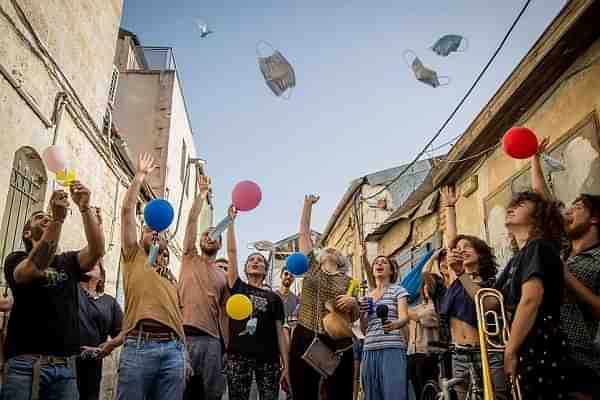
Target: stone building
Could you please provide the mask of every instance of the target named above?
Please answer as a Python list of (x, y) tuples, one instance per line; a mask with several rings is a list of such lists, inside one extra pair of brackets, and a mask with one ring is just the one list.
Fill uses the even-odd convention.
[[(396, 209), (400, 207), (429, 174), (431, 169), (431, 160), (423, 160), (410, 167), (400, 179), (393, 181), (395, 177), (408, 167), (404, 165), (373, 173), (353, 181), (342, 197), (325, 227), (321, 240), (321, 247), (334, 247), (339, 249), (350, 258), (352, 265), (352, 276), (359, 281), (365, 279), (361, 258), (361, 248), (365, 238), (380, 226), (392, 213)], [(372, 260), (378, 253), (377, 245), (367, 242), (367, 259)]]
[[(198, 158), (190, 119), (176, 65), (172, 47), (143, 47), (135, 33), (120, 29), (115, 61), (118, 72), (118, 83), (111, 115), (112, 122), (125, 142), (133, 160), (142, 152), (151, 153), (159, 164), (149, 182), (150, 188), (155, 195), (169, 200), (176, 211), (176, 219), (167, 234), (173, 239), (170, 241), (173, 258), (171, 267), (177, 277), (179, 273), (183, 239), (186, 220), (197, 190), (197, 177), (204, 174), (206, 164), (205, 160)], [(200, 232), (212, 223), (212, 205), (204, 208), (200, 220)]]
[[(0, 262), (13, 250), (22, 248), (21, 235), (23, 224), (32, 211), (43, 210), (56, 183), (53, 174), (47, 171), (40, 157), (44, 149), (54, 143), (63, 148), (71, 168), (75, 170), (79, 179), (91, 189), (93, 205), (101, 205), (107, 242), (112, 244), (104, 258), (107, 269), (107, 292), (115, 294), (117, 266), (119, 261), (119, 234), (118, 209), (114, 207), (119, 204), (130, 176), (118, 162), (118, 156), (108, 141), (110, 129), (105, 129), (103, 121), (108, 106), (113, 72), (113, 60), (123, 4), (122, 0), (95, 1), (91, 0), (49, 2), (26, 0), (0, 0), (0, 185), (5, 189), (0, 194), (0, 210), (2, 217), (0, 228)], [(81, 248), (84, 244), (80, 216), (74, 212), (66, 221), (59, 246), (64, 250)], [(109, 395), (114, 382), (114, 357), (105, 362), (107, 369), (105, 384)]]
[[(407, 252), (432, 246), (438, 247), (444, 227), (443, 212), (436, 203), (436, 189), (445, 184), (455, 185), (460, 196), (456, 206), (458, 232), (478, 236), (486, 240), (493, 248), (502, 268), (512, 255), (508, 235), (504, 225), (506, 207), (513, 193), (530, 188), (530, 160), (519, 160), (511, 158), (504, 153), (500, 141), (504, 133), (513, 126), (525, 126), (533, 130), (539, 138), (547, 137), (551, 140), (548, 149), (549, 155), (563, 164), (567, 170), (553, 173), (546, 168), (546, 176), (557, 198), (568, 204), (580, 193), (600, 194), (600, 23), (600, 3), (589, 0), (569, 1), (451, 149), (447, 157), (448, 162), (441, 161), (435, 165), (430, 176), (420, 189), (421, 193), (409, 200), (377, 230), (367, 239), (377, 243), (381, 253), (404, 257)], [(437, 236), (436, 242), (429, 240)]]
[[(60, 146), (66, 155), (69, 166), (92, 192), (92, 203), (101, 207), (107, 246), (104, 264), (107, 270), (106, 292), (122, 300), (122, 288), (119, 284), (120, 252), (120, 209), (124, 193), (133, 175), (135, 156), (143, 151), (151, 151), (161, 165), (156, 177), (140, 194), (139, 223), (144, 203), (155, 197), (164, 197), (170, 200), (176, 210), (182, 210), (178, 230), (175, 223), (168, 234), (173, 236), (171, 243), (175, 273), (179, 268), (184, 224), (196, 187), (195, 180), (204, 170), (205, 163), (197, 158), (184, 98), (171, 51), (149, 52), (134, 43), (132, 50), (138, 57), (125, 64), (119, 63), (126, 36), (136, 36), (119, 30), (123, 0), (60, 0), (52, 2), (25, 0), (0, 0), (0, 185), (7, 189), (0, 193), (0, 266), (11, 251), (22, 248), (21, 234), (23, 225), (30, 214), (45, 207), (53, 189), (59, 187), (52, 172), (47, 170), (41, 158), (44, 149), (53, 144)], [(67, 219), (62, 232), (60, 246), (62, 250), (80, 249), (85, 241), (79, 214), (74, 212)], [(103, 386), (103, 398), (109, 399), (113, 396), (118, 354), (106, 359)], [(153, 89), (158, 96), (144, 100), (156, 102), (136, 109), (135, 99)], [(142, 121), (149, 123), (137, 130), (133, 125)], [(205, 221), (210, 222), (211, 212), (207, 207)], [(144, 119), (134, 113), (143, 107)], [(160, 68), (160, 56), (165, 62)], [(6, 327), (6, 315), (1, 326)], [(0, 281), (5, 282), (2, 271)]]
[[(274, 290), (279, 289), (281, 282), (281, 273), (286, 264), (287, 257), (291, 254), (299, 251), (299, 233), (281, 239), (273, 244), (269, 243), (265, 246), (261, 247), (259, 242), (254, 244), (254, 248), (260, 251), (266, 251), (269, 264), (269, 270), (265, 282)], [(291, 289), (294, 293), (299, 294), (301, 287), (302, 277), (297, 277)], [(311, 240), (315, 245), (320, 241), (321, 235), (318, 231), (311, 230)]]

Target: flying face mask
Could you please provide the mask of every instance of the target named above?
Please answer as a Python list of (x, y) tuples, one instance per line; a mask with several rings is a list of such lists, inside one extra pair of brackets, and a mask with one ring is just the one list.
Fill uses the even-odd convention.
[[(443, 36), (435, 42), (435, 43), (430, 49), (434, 52), (440, 56), (447, 56), (453, 52), (463, 52), (467, 50), (468, 44), (467, 39), (462, 36), (453, 34), (449, 34)], [(461, 44), (464, 46), (461, 48)]]
[[(417, 80), (418, 80), (434, 88), (441, 86), (449, 85), (450, 78), (446, 76), (438, 76), (437, 72), (424, 66), (421, 60), (411, 51), (407, 51), (404, 55), (405, 55), (405, 60), (412, 70)], [(410, 54), (414, 55), (413, 61), (409, 63), (407, 57), (412, 55)]]
[(239, 334), (240, 336), (248, 334), (253, 336), (256, 331), (257, 327), (257, 319), (258, 318), (255, 317), (248, 319), (245, 330), (243, 331)]
[(262, 74), (267, 85), (272, 91), (278, 97), (296, 85), (296, 81), (294, 69), (286, 58), (277, 50), (273, 49), (272, 55), (265, 57), (260, 55), (257, 47), (257, 58), (259, 67)]

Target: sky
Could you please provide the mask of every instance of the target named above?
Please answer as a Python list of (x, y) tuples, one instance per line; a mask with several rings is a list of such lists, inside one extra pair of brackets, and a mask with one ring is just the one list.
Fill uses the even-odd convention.
[[(122, 27), (136, 33), (144, 46), (169, 46), (173, 48), (191, 119), (198, 156), (207, 160), (207, 173), (212, 177), (217, 221), (223, 217), (231, 200), (231, 190), (240, 180), (253, 180), (261, 186), (263, 199), (259, 207), (238, 217), (237, 230), (241, 258), (250, 253), (246, 245), (257, 240), (276, 241), (297, 232), (304, 194), (317, 192), (322, 198), (313, 211), (313, 229), (322, 231), (351, 181), (364, 175), (410, 162), (439, 128), (487, 62), (523, 5), (525, 0), (381, 1), (374, 2), (351, 0), (302, 1), (256, 0), (249, 2), (226, 0), (125, 0)], [(441, 144), (462, 133), (489, 100), (564, 5), (566, 0), (533, 0), (506, 45), (471, 96), (434, 145)], [(295, 69), (297, 84), (288, 100), (276, 97), (267, 87), (257, 65), (256, 48), (259, 41), (268, 42), (288, 59)], [(413, 50), (427, 66), (451, 78), (448, 86), (432, 88), (416, 80), (402, 57), (406, 50)], [(438, 38), (449, 33), (464, 35), (469, 40), (466, 52), (440, 57), (428, 49)], [(196, 20), (206, 22), (215, 33), (202, 40)], [(262, 54), (269, 55), (269, 49), (262, 46)]]

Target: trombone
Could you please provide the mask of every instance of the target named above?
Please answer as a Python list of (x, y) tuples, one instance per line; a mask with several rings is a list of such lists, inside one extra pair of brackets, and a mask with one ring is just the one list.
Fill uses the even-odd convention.
[[(495, 400), (495, 397), (488, 355), (488, 351), (504, 351), (510, 336), (509, 323), (505, 309), (502, 293), (497, 290), (489, 288), (483, 288), (478, 290), (475, 296), (475, 303), (477, 316), (482, 368), (483, 391), (483, 395), (484, 400)], [(522, 400), (520, 385), (518, 376), (509, 378), (511, 397), (514, 400)], [(490, 300), (494, 307), (490, 307)], [(489, 304), (486, 308), (486, 302)]]

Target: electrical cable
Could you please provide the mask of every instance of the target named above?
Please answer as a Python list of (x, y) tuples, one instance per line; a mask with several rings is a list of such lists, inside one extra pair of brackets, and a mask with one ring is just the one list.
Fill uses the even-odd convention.
[(361, 199), (364, 201), (375, 197), (390, 187), (395, 182), (399, 179), (411, 168), (416, 164), (427, 150), (441, 134), (446, 127), (454, 117), (476, 87), (495, 59), (504, 46), (514, 29), (531, 2), (531, 0), (527, 0), (523, 6), (501, 41), (499, 45), (481, 71), (471, 86), (445, 121), (435, 134), (413, 160), (395, 177), (387, 183), (378, 192)]

